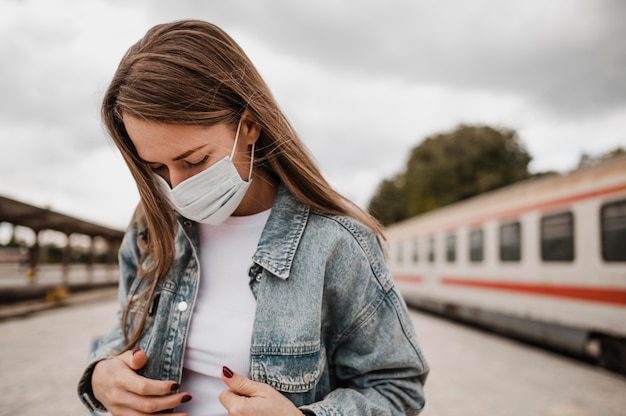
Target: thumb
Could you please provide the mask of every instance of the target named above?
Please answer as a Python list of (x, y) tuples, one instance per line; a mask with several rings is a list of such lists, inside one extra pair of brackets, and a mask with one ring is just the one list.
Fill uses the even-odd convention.
[(255, 382), (238, 373), (232, 371), (228, 367), (224, 366), (222, 370), (222, 379), (228, 388), (233, 392), (239, 395), (251, 397), (259, 396), (262, 389), (263, 384)]
[(119, 356), (118, 358), (124, 362), (127, 366), (136, 371), (142, 368), (146, 364), (147, 360), (147, 356), (143, 350), (136, 349), (131, 351), (127, 351)]

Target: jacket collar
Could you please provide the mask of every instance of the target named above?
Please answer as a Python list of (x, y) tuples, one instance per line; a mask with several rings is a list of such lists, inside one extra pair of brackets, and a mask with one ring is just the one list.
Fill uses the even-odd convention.
[(252, 260), (281, 279), (288, 279), (294, 257), (309, 216), (310, 207), (294, 197), (287, 187), (280, 184), (270, 215), (262, 233), (255, 253)]

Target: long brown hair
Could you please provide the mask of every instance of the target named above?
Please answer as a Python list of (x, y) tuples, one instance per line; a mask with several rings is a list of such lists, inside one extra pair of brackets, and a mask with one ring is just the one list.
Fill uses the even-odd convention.
[[(124, 114), (138, 118), (162, 123), (211, 126), (220, 123), (235, 125), (246, 109), (262, 129), (255, 150), (255, 166), (286, 185), (298, 199), (323, 212), (353, 217), (373, 229), (382, 237), (382, 230), (375, 219), (334, 190), (323, 177), (315, 163), (275, 101), (269, 89), (245, 53), (224, 31), (212, 24), (196, 20), (184, 20), (155, 26), (124, 55), (103, 100), (102, 115), (106, 128), (122, 154), (136, 182), (140, 197), (140, 209), (150, 235), (159, 237), (146, 240), (146, 250), (139, 266), (139, 275), (144, 282), (143, 289), (132, 297), (144, 305), (151, 303), (158, 282), (165, 278), (174, 261), (174, 242), (177, 225), (173, 212), (153, 181), (151, 170), (139, 157), (121, 119)], [(142, 334), (148, 308), (143, 308), (138, 323), (130, 335), (128, 316), (133, 302), (129, 302), (124, 312), (122, 324), (127, 349), (135, 345)]]

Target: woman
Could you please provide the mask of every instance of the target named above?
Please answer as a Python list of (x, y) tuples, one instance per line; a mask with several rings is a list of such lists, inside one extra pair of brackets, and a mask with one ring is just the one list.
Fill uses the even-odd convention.
[(116, 416), (173, 412), (177, 415), (370, 415), (418, 414), (424, 404), (422, 387), (428, 370), (403, 303), (389, 276), (380, 243), (382, 232), (375, 220), (330, 188), (277, 105), (266, 85), (239, 46), (219, 28), (203, 21), (182, 21), (156, 26), (125, 54), (103, 99), (102, 118), (136, 180), (141, 200), (120, 249), (120, 323), (98, 343), (79, 385), (79, 396), (90, 409), (107, 410)]

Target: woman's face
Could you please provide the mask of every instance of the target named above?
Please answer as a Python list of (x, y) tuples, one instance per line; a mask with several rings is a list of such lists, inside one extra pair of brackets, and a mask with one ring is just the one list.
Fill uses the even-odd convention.
[[(167, 124), (143, 120), (125, 115), (123, 119), (126, 130), (137, 151), (140, 158), (158, 174), (166, 180), (173, 188), (186, 179), (204, 170), (231, 153), (235, 140), (236, 131), (230, 126), (223, 123), (208, 127), (183, 125)], [(241, 127), (237, 144), (233, 157), (233, 162), (243, 180), (248, 180), (250, 164), (250, 145), (256, 141), (258, 134), (254, 135), (250, 128), (251, 124), (243, 122)]]

